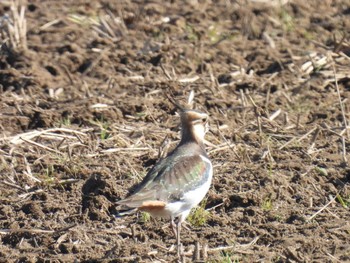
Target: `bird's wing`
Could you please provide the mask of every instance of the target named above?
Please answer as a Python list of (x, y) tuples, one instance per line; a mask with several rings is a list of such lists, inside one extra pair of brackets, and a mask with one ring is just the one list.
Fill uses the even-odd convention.
[(197, 155), (191, 156), (182, 156), (163, 160), (152, 169), (150, 171), (145, 178), (140, 187), (134, 194), (125, 199), (118, 202), (116, 204), (124, 205), (128, 207), (139, 207), (143, 206), (145, 202), (154, 202), (155, 205), (164, 205), (170, 201), (181, 199), (184, 193), (198, 187), (208, 179), (211, 168), (211, 163), (205, 156)]

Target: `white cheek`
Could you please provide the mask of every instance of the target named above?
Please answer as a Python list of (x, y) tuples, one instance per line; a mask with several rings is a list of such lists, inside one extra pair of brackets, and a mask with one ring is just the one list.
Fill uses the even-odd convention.
[(204, 139), (205, 131), (205, 127), (203, 125), (199, 124), (195, 125), (194, 126), (194, 135), (198, 138), (202, 140)]

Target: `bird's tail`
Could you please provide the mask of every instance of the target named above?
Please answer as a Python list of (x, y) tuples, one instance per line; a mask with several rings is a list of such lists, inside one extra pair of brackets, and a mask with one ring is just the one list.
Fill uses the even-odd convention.
[(136, 212), (137, 212), (138, 209), (136, 208), (128, 208), (130, 209), (121, 210), (117, 210), (115, 214), (114, 212), (114, 216), (118, 218), (130, 215)]

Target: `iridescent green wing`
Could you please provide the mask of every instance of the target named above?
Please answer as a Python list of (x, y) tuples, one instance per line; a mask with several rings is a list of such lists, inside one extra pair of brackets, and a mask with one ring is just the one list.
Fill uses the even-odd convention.
[(159, 183), (155, 183), (155, 178), (158, 178), (162, 176), (168, 168), (170, 166), (172, 166), (176, 158), (176, 155), (171, 155), (166, 158), (159, 161), (147, 174), (143, 179), (143, 180), (140, 184), (136, 189), (133, 194), (126, 198), (117, 202), (117, 204), (122, 205), (129, 207), (138, 207), (142, 206), (143, 202), (151, 200), (157, 200), (157, 188), (159, 187)]
[(158, 189), (157, 192), (157, 196), (158, 200), (162, 200), (171, 201), (181, 199), (184, 193), (193, 190), (197, 188), (206, 182), (209, 178), (211, 170), (211, 162), (204, 156), (197, 155), (193, 156), (183, 156), (177, 159), (173, 164), (166, 167), (166, 169), (155, 178), (151, 187), (154, 190)]
[(147, 175), (136, 192), (128, 198), (118, 202), (118, 204), (125, 205), (131, 207), (140, 207), (144, 201), (162, 201), (166, 202), (181, 199), (183, 194), (198, 187), (208, 180), (211, 170), (211, 163), (206, 157), (198, 155), (193, 156), (180, 156), (173, 158), (169, 158), (165, 159), (156, 165)]

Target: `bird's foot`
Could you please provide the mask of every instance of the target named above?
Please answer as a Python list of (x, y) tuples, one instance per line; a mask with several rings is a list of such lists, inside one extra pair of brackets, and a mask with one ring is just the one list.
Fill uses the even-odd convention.
[(177, 244), (177, 255), (179, 259), (179, 262), (184, 262), (185, 258), (185, 256), (183, 246), (181, 242), (178, 246)]
[(188, 221), (183, 221), (182, 223), (182, 227), (185, 228), (185, 229), (190, 231), (191, 230), (190, 227), (190, 223), (186, 222)]
[(183, 246), (181, 242), (177, 247), (177, 252), (178, 256), (180, 256), (184, 254)]

